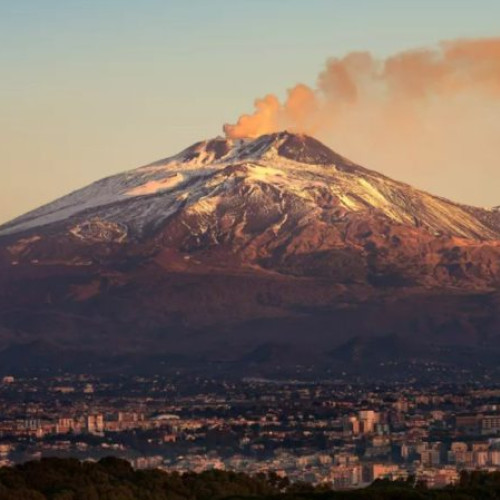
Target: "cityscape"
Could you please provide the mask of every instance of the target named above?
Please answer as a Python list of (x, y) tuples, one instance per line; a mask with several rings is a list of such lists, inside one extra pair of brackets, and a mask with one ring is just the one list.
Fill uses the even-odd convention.
[(137, 469), (154, 468), (182, 472), (218, 469), (256, 474), (271, 471), (295, 481), (332, 485), (336, 489), (360, 488), (382, 478), (397, 480), (413, 476), (433, 488), (456, 483), (462, 470), (500, 471), (500, 386), (436, 384), (427, 386), (352, 384), (348, 380), (307, 382), (256, 379), (224, 380), (184, 376), (166, 377), (97, 378), (90, 375), (47, 377), (23, 378), (3, 377), (0, 390), (0, 464), (5, 466), (50, 456), (71, 457), (93, 461), (111, 455), (126, 459)]

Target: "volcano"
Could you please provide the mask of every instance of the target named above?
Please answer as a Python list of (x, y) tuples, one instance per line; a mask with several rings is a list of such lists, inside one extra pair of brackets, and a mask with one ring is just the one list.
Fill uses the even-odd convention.
[(366, 363), (360, 357), (343, 354), (368, 350), (375, 360), (378, 345), (385, 364), (390, 357), (430, 359), (453, 363), (457, 352), (481, 353), (474, 360), (496, 355), (500, 322), (500, 211), (463, 205), (427, 193), (351, 162), (310, 136), (282, 132), (253, 139), (231, 140), (220, 138), (199, 142), (178, 154), (131, 171), (105, 178), (0, 226), (0, 362), (6, 369), (44, 365), (62, 367), (64, 359), (102, 360), (107, 367), (120, 363), (135, 368), (141, 360), (154, 360), (166, 366), (188, 365), (209, 367), (216, 363), (251, 371), (285, 366)]

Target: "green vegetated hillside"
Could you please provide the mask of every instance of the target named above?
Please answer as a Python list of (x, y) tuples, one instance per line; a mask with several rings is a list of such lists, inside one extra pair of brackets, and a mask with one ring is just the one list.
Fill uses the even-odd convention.
[(377, 481), (368, 488), (352, 491), (333, 491), (326, 485), (316, 486), (305, 483), (290, 484), (288, 480), (273, 473), (251, 476), (240, 473), (214, 471), (180, 474), (155, 470), (135, 471), (128, 462), (114, 458), (105, 458), (96, 463), (67, 459), (48, 458), (12, 467), (0, 468), (0, 500), (199, 500), (225, 499), (328, 500), (386, 500), (424, 499), (447, 500), (477, 500), (500, 499), (500, 473), (463, 472), (458, 485), (439, 490), (429, 490), (422, 484), (416, 484), (411, 478), (403, 482)]

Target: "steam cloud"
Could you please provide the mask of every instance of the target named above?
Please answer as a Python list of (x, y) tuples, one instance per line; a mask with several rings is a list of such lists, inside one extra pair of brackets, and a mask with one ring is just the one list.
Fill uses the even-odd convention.
[(484, 204), (500, 204), (500, 192), (497, 188), (500, 176), (500, 38), (446, 41), (433, 50), (421, 49), (397, 54), (384, 60), (377, 59), (367, 52), (353, 52), (342, 58), (333, 58), (327, 61), (325, 69), (319, 74), (315, 89), (301, 83), (290, 89), (283, 103), (274, 94), (256, 100), (254, 114), (240, 116), (236, 124), (226, 124), (223, 131), (231, 138), (254, 137), (283, 129), (314, 135), (352, 159), (434, 191), (466, 202)]

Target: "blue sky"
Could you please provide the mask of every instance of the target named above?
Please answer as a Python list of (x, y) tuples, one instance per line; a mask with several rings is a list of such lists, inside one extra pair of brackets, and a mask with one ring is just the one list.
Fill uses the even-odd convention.
[(499, 0), (349, 0), (8, 0), (0, 0), (0, 62), (2, 70), (0, 81), (0, 168), (3, 175), (0, 187), (0, 221), (8, 219), (100, 177), (140, 165), (173, 153), (199, 139), (220, 134), (222, 123), (235, 120), (242, 111), (251, 111), (254, 98), (273, 92), (281, 95), (298, 81), (313, 84), (326, 59), (355, 50), (370, 50), (380, 57), (415, 47), (433, 45), (441, 40), (499, 35), (500, 4)]

